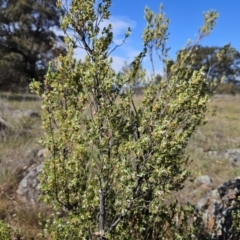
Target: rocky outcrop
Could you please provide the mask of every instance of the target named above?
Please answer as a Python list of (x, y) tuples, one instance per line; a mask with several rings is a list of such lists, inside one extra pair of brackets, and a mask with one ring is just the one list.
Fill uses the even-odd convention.
[[(201, 198), (197, 204), (196, 208), (201, 211), (202, 211), (203, 215), (203, 219), (208, 231), (214, 238), (210, 239), (232, 239), (230, 240), (240, 239), (240, 231), (234, 230), (233, 220), (233, 216), (240, 211), (240, 203), (238, 199), (240, 195), (240, 177), (233, 180), (225, 182), (215, 189), (209, 192), (205, 197)], [(240, 215), (238, 219), (240, 220)]]
[(179, 202), (185, 203), (187, 202), (194, 206), (196, 206), (199, 200), (214, 188), (212, 179), (207, 175), (200, 175), (194, 179), (190, 179), (190, 181), (186, 181), (185, 183), (185, 187), (180, 191), (178, 193), (178, 198)]
[(45, 157), (47, 153), (47, 149), (40, 149), (42, 150), (30, 152), (28, 156), (33, 156), (27, 158), (28, 160), (25, 159), (24, 163), (26, 164), (21, 167), (20, 169), (18, 166), (18, 174), (22, 176), (22, 177), (17, 190), (18, 198), (25, 202), (30, 203), (36, 203), (39, 193), (40, 186), (38, 178), (39, 174), (41, 171), (42, 165)]
[(23, 178), (19, 184), (17, 191), (18, 196), (22, 201), (30, 203), (35, 203), (39, 194), (40, 185), (39, 184), (38, 176), (41, 171), (42, 165), (42, 164), (38, 165), (34, 165), (29, 169), (29, 173)]
[(39, 151), (41, 151), (37, 146), (29, 150), (28, 150), (22, 158), (17, 161), (16, 162), (14, 167), (12, 170), (12, 174), (13, 174), (18, 177), (17, 178), (19, 182), (28, 174), (30, 170), (33, 165), (39, 165), (41, 162), (37, 155)]
[(218, 152), (220, 151), (211, 151), (207, 152), (209, 155), (214, 156), (220, 158), (229, 159), (229, 162), (231, 166), (235, 167), (239, 167), (240, 165), (240, 148), (236, 148), (234, 149), (227, 149), (229, 150)]
[(212, 187), (213, 183), (212, 185), (212, 179), (207, 175), (203, 175), (198, 177), (194, 180), (194, 183), (195, 187), (198, 187), (202, 185), (206, 185), (210, 187)]

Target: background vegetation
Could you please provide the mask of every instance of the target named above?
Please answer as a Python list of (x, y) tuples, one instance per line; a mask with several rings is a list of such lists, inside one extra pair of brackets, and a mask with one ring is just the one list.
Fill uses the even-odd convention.
[(33, 0), (1, 0), (0, 3), (0, 87), (1, 91), (5, 90), (18, 91), (24, 91), (28, 90), (28, 86), (33, 78), (42, 82), (48, 67), (48, 61), (65, 52), (63, 37), (55, 33), (59, 28), (60, 25), (59, 12), (56, 6), (56, 0), (37, 1)]

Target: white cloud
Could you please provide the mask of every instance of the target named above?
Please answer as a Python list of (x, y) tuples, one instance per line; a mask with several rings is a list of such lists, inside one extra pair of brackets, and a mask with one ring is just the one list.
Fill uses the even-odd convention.
[(123, 50), (126, 52), (126, 56), (127, 56), (129, 62), (133, 61), (135, 57), (139, 55), (141, 51), (141, 50), (135, 48), (129, 45)]
[(64, 33), (62, 29), (58, 27), (54, 26), (55, 27), (50, 27), (49, 31), (50, 30), (53, 31), (57, 36), (61, 35), (62, 37), (64, 34)]
[(112, 68), (117, 72), (119, 72), (122, 68), (124, 64), (124, 61), (126, 61), (126, 59), (122, 57), (116, 56), (112, 56), (112, 60), (113, 60), (112, 64)]
[(72, 56), (78, 60), (83, 60), (84, 59), (86, 55), (86, 51), (82, 48), (79, 47), (75, 49), (74, 52), (74, 56)]
[(103, 23), (102, 21), (101, 27), (107, 27), (110, 23), (112, 26), (114, 37), (117, 42), (120, 41), (120, 40), (119, 36), (124, 37), (125, 33), (129, 26), (131, 29), (135, 28), (136, 24), (136, 22), (132, 20), (127, 17), (121, 16), (111, 16), (110, 19), (106, 20)]

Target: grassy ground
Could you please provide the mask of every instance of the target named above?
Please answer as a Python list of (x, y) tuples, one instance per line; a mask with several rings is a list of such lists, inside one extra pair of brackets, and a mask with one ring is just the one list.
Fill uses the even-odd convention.
[(224, 151), (228, 149), (240, 148), (240, 95), (216, 95), (208, 106), (215, 109), (216, 113), (215, 117), (208, 113), (208, 121), (205, 125), (200, 127), (191, 140), (187, 148), (187, 152), (193, 160), (191, 167), (192, 170), (202, 175), (206, 174), (213, 178), (215, 186), (227, 180), (231, 179), (235, 177), (240, 176), (240, 169), (232, 166), (228, 163), (229, 159), (219, 159), (218, 157), (210, 156), (207, 151), (216, 151), (220, 152)]
[(40, 112), (41, 108), (41, 103), (39, 99), (34, 96), (28, 95), (23, 96), (19, 95), (14, 96), (7, 94), (0, 94), (0, 116), (9, 124), (10, 128), (5, 132), (0, 135), (1, 142), (0, 147), (0, 162), (2, 167), (0, 169), (0, 184), (4, 183), (9, 182), (9, 178), (11, 179), (15, 177), (11, 175), (11, 165), (16, 165), (16, 161), (20, 160), (26, 155), (27, 151), (36, 147), (40, 138), (42, 134), (41, 127), (41, 120), (38, 118), (18, 117), (18, 111), (23, 111), (31, 109)]
[[(41, 103), (39, 99), (33, 95), (20, 95), (0, 94), (0, 116), (10, 124), (12, 128), (4, 134), (0, 134), (0, 218), (21, 230), (26, 240), (36, 236), (41, 227), (38, 224), (38, 212), (45, 214), (45, 210), (38, 207), (34, 208), (21, 203), (15, 198), (15, 194), (18, 184), (18, 179), (13, 170), (18, 162), (24, 158), (28, 150), (37, 148), (41, 148), (38, 141), (43, 134), (41, 127), (41, 120), (37, 118), (35, 119), (13, 117), (12, 113), (17, 110), (22, 110), (32, 109), (41, 112)], [(208, 114), (208, 121), (206, 125), (200, 127), (191, 139), (187, 148), (186, 153), (193, 160), (189, 167), (192, 172), (193, 178), (200, 175), (209, 175), (212, 179), (215, 187), (227, 180), (240, 176), (240, 168), (234, 167), (229, 164), (229, 159), (221, 158), (207, 154), (210, 151), (222, 151), (234, 148), (240, 148), (240, 95), (216, 95), (209, 105), (209, 109), (216, 109), (216, 115), (212, 116), (211, 110)], [(190, 199), (188, 193), (194, 190), (194, 186), (189, 182), (180, 195), (180, 201), (186, 201)], [(137, 96), (137, 102), (141, 101), (141, 96)], [(199, 198), (201, 194), (195, 197)]]
[(9, 125), (10, 129), (5, 132), (0, 132), (0, 218), (16, 228), (20, 229), (21, 233), (24, 237), (24, 239), (33, 239), (39, 231), (40, 227), (38, 223), (38, 214), (45, 211), (38, 206), (34, 207), (25, 204), (16, 199), (16, 191), (20, 179), (19, 178), (16, 173), (16, 167), (19, 163), (24, 164), (23, 160), (30, 150), (42, 148), (38, 142), (42, 134), (41, 125), (41, 121), (39, 118), (17, 117), (17, 111), (24, 111), (30, 109), (40, 112), (41, 108), (41, 103), (39, 99), (31, 95), (20, 95), (4, 94), (0, 93), (0, 117), (4, 119)]

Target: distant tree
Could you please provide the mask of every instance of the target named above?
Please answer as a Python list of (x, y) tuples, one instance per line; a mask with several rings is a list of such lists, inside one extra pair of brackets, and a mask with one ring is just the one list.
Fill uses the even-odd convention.
[(159, 74), (158, 73), (155, 77), (155, 82), (156, 84), (160, 84), (161, 80), (162, 80), (162, 76)]
[(134, 67), (132, 63), (130, 64), (129, 64), (126, 62), (124, 62), (124, 64), (120, 72), (120, 74), (125, 76), (127, 78), (131, 77), (133, 82), (134, 82), (134, 86), (132, 87), (137, 88), (143, 86), (145, 77), (145, 71), (142, 67), (142, 65), (141, 64), (138, 70), (134, 75), (132, 75), (132, 71)]
[(240, 53), (229, 45), (224, 46), (224, 48), (215, 46), (204, 46), (198, 45), (193, 48), (191, 60), (190, 64), (193, 70), (199, 70), (204, 65), (206, 69), (206, 74), (209, 80), (221, 81), (223, 78), (227, 81), (231, 81), (240, 75)]
[(0, 89), (25, 88), (33, 78), (39, 81), (43, 81), (43, 77), (47, 70), (48, 65), (48, 61), (66, 51), (63, 45), (63, 38), (53, 31), (55, 29), (57, 30), (59, 26), (59, 12), (56, 6), (57, 0), (1, 0), (0, 3)]

